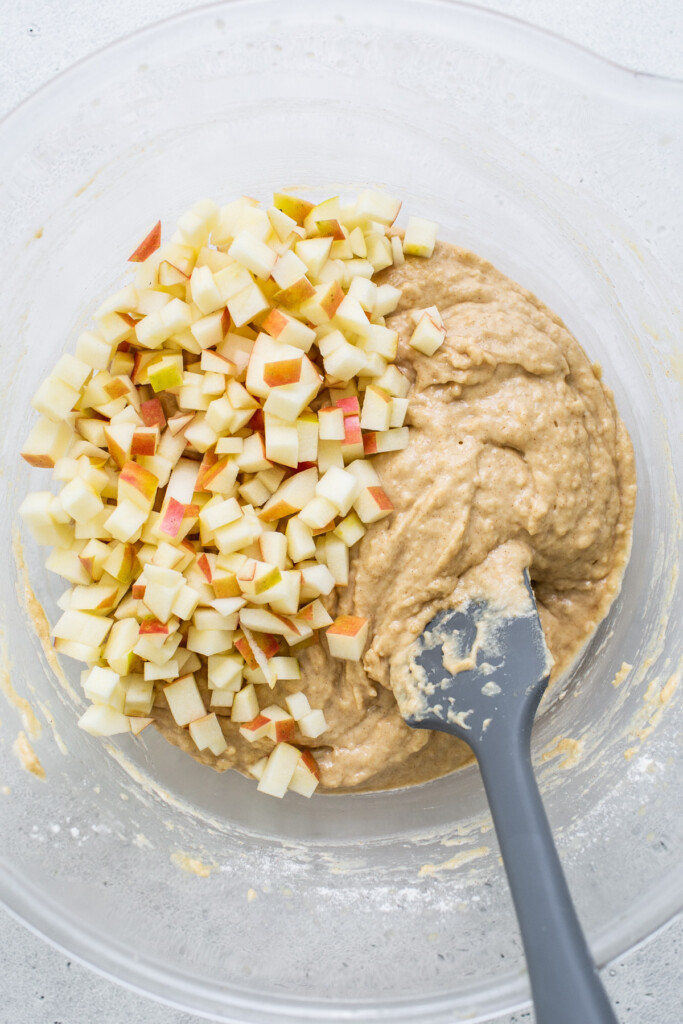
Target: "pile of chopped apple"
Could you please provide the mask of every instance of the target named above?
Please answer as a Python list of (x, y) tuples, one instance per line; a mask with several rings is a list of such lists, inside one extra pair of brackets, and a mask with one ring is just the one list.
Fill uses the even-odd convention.
[[(368, 190), (348, 205), (335, 198), (317, 204), (279, 193), (269, 209), (245, 197), (222, 207), (203, 199), (181, 218), (171, 242), (162, 246), (159, 222), (129, 259), (138, 265), (134, 280), (104, 302), (94, 315), (96, 327), (79, 335), (75, 355), (64, 354), (32, 400), (40, 415), (21, 454), (32, 466), (50, 468), (62, 489), (29, 494), (20, 510), (38, 542), (54, 547), (45, 564), (71, 584), (58, 601), (63, 613), (52, 630), (56, 651), (89, 665), (81, 680), (90, 705), (78, 725), (97, 736), (140, 731), (154, 721), (154, 707), (164, 700), (178, 726), (187, 728), (198, 749), (219, 756), (227, 749), (223, 724), (228, 716), (248, 742), (268, 739), (273, 749), (250, 768), (262, 791), (281, 797), (288, 788), (310, 797), (319, 780), (315, 760), (307, 746), (328, 728), (323, 711), (311, 708), (302, 690), (263, 708), (256, 688), (301, 679), (297, 654), (325, 631), (330, 656), (358, 661), (368, 640), (368, 621), (351, 615), (331, 620), (322, 598), (348, 583), (349, 551), (373, 524), (393, 511), (370, 456), (406, 448), (409, 381), (396, 365), (397, 333), (384, 322), (400, 301), (400, 289), (373, 281), (373, 275), (410, 255), (432, 256), (437, 225), (411, 217), (403, 237), (390, 232), (401, 202)], [(446, 331), (436, 308), (419, 313), (410, 344), (430, 356), (442, 342)]]

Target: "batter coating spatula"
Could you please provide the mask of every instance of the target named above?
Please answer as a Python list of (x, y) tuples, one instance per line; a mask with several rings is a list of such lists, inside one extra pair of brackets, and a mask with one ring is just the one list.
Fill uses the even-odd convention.
[(440, 612), (411, 647), (403, 679), (395, 690), (402, 714), (410, 726), (447, 732), (465, 741), (477, 755), (522, 935), (538, 1024), (618, 1024), (591, 956), (568, 889), (532, 769), (530, 743), (533, 719), (549, 678), (552, 660), (547, 649), (527, 571), (523, 586), (513, 603), (501, 610), (499, 603), (469, 598), (461, 608)]

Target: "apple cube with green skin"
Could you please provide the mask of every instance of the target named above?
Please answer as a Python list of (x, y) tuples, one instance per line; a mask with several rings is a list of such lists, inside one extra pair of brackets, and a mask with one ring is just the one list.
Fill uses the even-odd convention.
[(403, 254), (428, 258), (433, 255), (438, 231), (438, 223), (418, 217), (409, 217), (403, 240)]
[(148, 380), (155, 393), (169, 389), (181, 387), (183, 383), (183, 362), (182, 355), (166, 355), (153, 360), (149, 365), (147, 369)]
[(356, 513), (352, 511), (342, 520), (337, 525), (334, 531), (335, 535), (341, 539), (348, 548), (352, 547), (363, 537), (366, 532), (365, 527)]
[(213, 713), (210, 713), (189, 723), (189, 732), (195, 744), (200, 751), (208, 749), (215, 756), (222, 754), (227, 748), (227, 744), (217, 716)]
[(369, 624), (367, 619), (355, 616), (343, 615), (338, 617), (326, 631), (326, 635), (331, 656), (343, 660), (360, 661), (367, 641)]
[(176, 725), (187, 726), (191, 722), (202, 718), (207, 714), (204, 704), (193, 674), (189, 673), (162, 687)]
[(131, 727), (129, 718), (119, 711), (105, 705), (100, 704), (90, 706), (78, 720), (78, 727), (94, 736), (105, 737), (130, 732)]
[(94, 666), (86, 676), (83, 686), (86, 697), (94, 704), (106, 705), (120, 712), (124, 712), (125, 696), (125, 689), (122, 684), (119, 674), (109, 669)]
[(301, 759), (301, 751), (287, 743), (278, 743), (269, 756), (258, 784), (258, 790), (275, 797), (282, 798), (287, 791), (297, 765)]

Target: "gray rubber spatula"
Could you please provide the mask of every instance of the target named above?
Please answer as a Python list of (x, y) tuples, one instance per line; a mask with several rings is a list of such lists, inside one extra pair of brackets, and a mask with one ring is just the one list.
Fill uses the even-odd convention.
[(417, 701), (411, 682), (412, 697), (396, 692), (406, 722), (413, 727), (439, 730), (456, 735), (469, 744), (478, 759), (522, 935), (538, 1024), (618, 1024), (603, 988), (582, 931), (559, 860), (532, 769), (530, 743), (533, 719), (548, 681), (551, 664), (529, 580), (525, 572), (529, 602), (513, 609), (515, 614), (494, 612), (486, 601), (470, 600), (463, 608), (439, 613), (412, 647), (409, 662), (411, 678), (420, 692)]

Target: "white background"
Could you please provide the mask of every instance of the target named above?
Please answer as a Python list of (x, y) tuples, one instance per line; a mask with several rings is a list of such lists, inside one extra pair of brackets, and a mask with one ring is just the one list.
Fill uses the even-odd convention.
[[(60, 71), (108, 43), (144, 25), (200, 5), (197, 0), (0, 0), (0, 117)], [(151, 1003), (100, 978), (63, 956), (0, 911), (0, 1024), (188, 1024), (196, 1024), (198, 1018)], [(572, 40), (616, 62), (641, 71), (683, 79), (683, 2), (678, 0), (479, 0), (480, 5), (529, 21)], [(639, 950), (605, 971), (605, 980), (622, 1024), (680, 1024), (683, 1019), (683, 918), (679, 918)], [(530, 1012), (499, 1020), (495, 1024), (528, 1024), (533, 1018)]]

